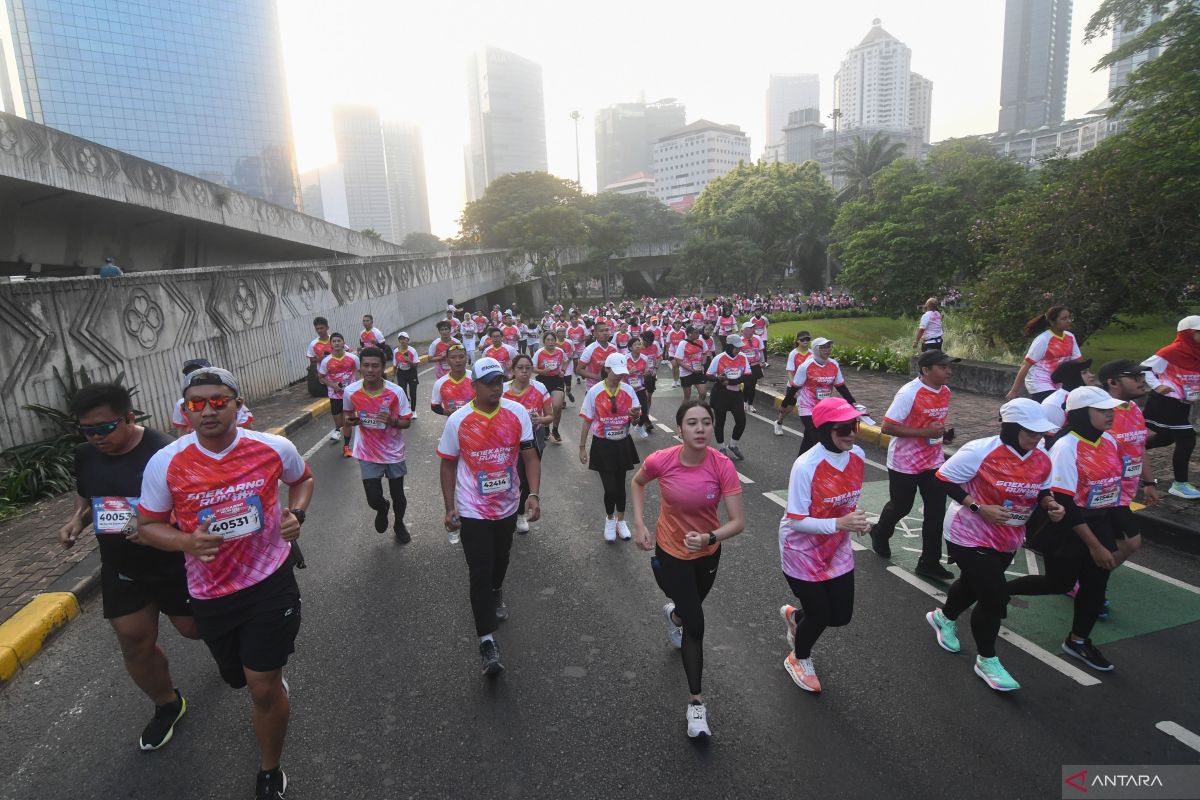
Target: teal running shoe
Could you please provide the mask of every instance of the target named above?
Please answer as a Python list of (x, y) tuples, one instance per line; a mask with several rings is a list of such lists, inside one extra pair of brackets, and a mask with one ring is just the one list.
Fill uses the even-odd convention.
[(1019, 684), (1007, 671), (1001, 664), (998, 657), (985, 658), (977, 655), (974, 671), (980, 677), (994, 690), (1003, 692), (1012, 691), (1020, 688)]
[(940, 608), (925, 615), (927, 621), (936, 633), (938, 644), (945, 650), (952, 653), (958, 653), (961, 649), (957, 634), (955, 621), (946, 618)]

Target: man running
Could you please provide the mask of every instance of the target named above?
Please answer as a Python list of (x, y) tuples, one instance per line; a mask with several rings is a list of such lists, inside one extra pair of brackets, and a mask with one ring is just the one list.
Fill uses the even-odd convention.
[(462, 344), (451, 336), (451, 326), (449, 320), (440, 320), (436, 326), (439, 338), (430, 343), (427, 354), (430, 362), (434, 364), (435, 370), (435, 378), (440, 378), (450, 372), (446, 357), (447, 352), (452, 344)]
[(576, 359), (576, 372), (585, 379), (585, 386), (589, 390), (604, 378), (603, 371), (604, 363), (608, 356), (618, 352), (617, 347), (611, 343), (611, 329), (607, 323), (597, 322), (593, 330), (594, 341), (583, 349)]
[(72, 411), (87, 442), (77, 448), (75, 456), (76, 498), (71, 516), (59, 531), (59, 541), (66, 550), (73, 547), (90, 519), (94, 527), (101, 558), (101, 585), (103, 613), (117, 637), (126, 671), (141, 691), (155, 704), (155, 712), (139, 738), (138, 747), (145, 752), (161, 748), (172, 739), (175, 725), (187, 711), (186, 699), (176, 690), (164, 650), (158, 645), (159, 613), (165, 614), (183, 637), (198, 639), (190, 603), (183, 557), (178, 553), (166, 553), (142, 545), (135, 508), (142, 493), (142, 473), (155, 452), (171, 443), (165, 435), (137, 424), (129, 392), (118, 384), (94, 383), (83, 387), (72, 401)]
[(436, 450), (441, 459), (440, 480), (445, 509), (444, 525), (448, 531), (461, 530), (461, 542), (470, 577), (470, 597), (484, 675), (493, 676), (504, 670), (493, 634), (499, 623), (498, 609), (503, 608), (502, 588), (515, 529), (520, 490), (516, 466), (518, 458), (524, 462), (529, 492), (526, 502), (526, 521), (535, 523), (540, 517), (540, 461), (536, 455), (530, 415), (520, 404), (502, 397), (505, 373), (497, 360), (483, 357), (473, 367), (474, 400), (450, 415)]
[[(183, 411), (183, 401), (181, 397), (172, 410), (171, 421), (177, 436), (192, 432), (191, 425)], [(199, 358), (190, 360), (184, 363), (181, 372), (184, 377), (197, 369), (213, 366), (207, 359)], [(238, 410), (237, 423), (239, 427), (251, 427), (255, 416), (244, 403)]]
[[(1120, 524), (1114, 531), (1115, 542), (1118, 548), (1116, 564), (1122, 563), (1141, 548), (1140, 523), (1130, 507), (1141, 487), (1145, 506), (1153, 505), (1161, 500), (1160, 480), (1151, 476), (1151, 466), (1145, 458), (1146, 443), (1150, 432), (1143, 415), (1135, 400), (1146, 396), (1148, 390), (1143, 368), (1130, 360), (1115, 360), (1101, 366), (1098, 377), (1101, 387), (1122, 404), (1114, 408), (1114, 422), (1108, 432), (1116, 440), (1122, 464), (1121, 491), (1116, 514)], [(1103, 614), (1107, 614), (1107, 602)]]
[(501, 329), (493, 327), (489, 331), (489, 339), (487, 345), (481, 353), (481, 358), (490, 358), (497, 361), (501, 366), (506, 378), (511, 378), (512, 372), (512, 364), (514, 357), (520, 354), (515, 346), (507, 344), (503, 339)]
[[(215, 658), (222, 678), (236, 690), (248, 685), (253, 705), (253, 725), (261, 753), (256, 798), (276, 800), (283, 797), (288, 783), (280, 763), (291, 708), (282, 671), (293, 651), (301, 615), (300, 593), (293, 573), (291, 542), (298, 537), (313, 490), (312, 474), (293, 444), (287, 438), (236, 428), (236, 409), (241, 403), (239, 383), (230, 372), (217, 368), (203, 368), (186, 377), (184, 387), (185, 407), (196, 431), (158, 451), (146, 465), (138, 511), (141, 537), (154, 548), (184, 554), (196, 628)], [(289, 485), (287, 505), (280, 503), (278, 482)]]
[[(420, 362), (417, 350), (411, 346), (409, 333), (402, 331), (398, 335), (398, 344), (393, 356), (394, 366), (395, 383), (402, 388), (413, 412), (413, 419), (416, 419), (417, 389), (419, 384), (418, 369)], [(384, 355), (388, 356), (385, 350)]]
[(447, 360), (450, 370), (448, 374), (436, 380), (431, 395), (431, 408), (435, 414), (448, 417), (460, 408), (468, 404), (475, 395), (471, 379), (466, 373), (467, 360), (464, 348), (460, 345), (452, 345), (447, 352)]
[(693, 325), (686, 328), (685, 337), (671, 353), (673, 365), (678, 371), (683, 392), (683, 402), (688, 402), (691, 398), (692, 386), (696, 387), (698, 400), (703, 404), (706, 400), (707, 390), (705, 368), (707, 349), (700, 337), (701, 329)]
[(339, 333), (334, 332), (330, 337), (332, 352), (322, 360), (318, 366), (318, 373), (327, 388), (331, 415), (336, 426), (329, 437), (331, 441), (343, 440), (343, 457), (350, 457), (350, 442), (345, 433), (342, 409), (344, 388), (356, 380), (360, 364), (356, 355), (346, 351), (344, 337)]
[(403, 430), (411, 426), (413, 416), (410, 403), (403, 389), (398, 384), (383, 380), (386, 357), (380, 349), (370, 347), (360, 351), (359, 358), (363, 378), (346, 387), (343, 404), (348, 436), (353, 431), (351, 450), (353, 457), (359, 460), (361, 475), (369, 507), (376, 511), (374, 526), (377, 532), (382, 533), (387, 529), (389, 505), (382, 495), (382, 479), (386, 476), (395, 517), (393, 531), (397, 541), (405, 545), (411, 538), (403, 520), (407, 505), (403, 480), (407, 473)]

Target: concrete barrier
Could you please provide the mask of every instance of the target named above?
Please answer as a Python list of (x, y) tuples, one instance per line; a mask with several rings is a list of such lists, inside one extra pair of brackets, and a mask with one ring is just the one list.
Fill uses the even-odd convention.
[[(1003, 398), (1010, 389), (1018, 371), (1018, 367), (1012, 365), (968, 360), (964, 360), (953, 365), (953, 374), (949, 384), (952, 389), (958, 389)], [(910, 374), (916, 377), (919, 373), (917, 366), (917, 356), (913, 356), (910, 361)]]

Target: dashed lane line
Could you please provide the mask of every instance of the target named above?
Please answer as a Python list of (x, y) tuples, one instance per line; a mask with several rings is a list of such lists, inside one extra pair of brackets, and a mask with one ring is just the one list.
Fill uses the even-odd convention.
[(1123, 564), (1131, 569), (1153, 577), (1159, 580), (1176, 587), (1196, 594), (1200, 594), (1200, 588), (1191, 584), (1164, 574), (1143, 566), (1132, 561), (1127, 561)]
[(1162, 721), (1155, 724), (1156, 729), (1174, 738), (1195, 751), (1200, 752), (1200, 736), (1193, 732), (1172, 721)]

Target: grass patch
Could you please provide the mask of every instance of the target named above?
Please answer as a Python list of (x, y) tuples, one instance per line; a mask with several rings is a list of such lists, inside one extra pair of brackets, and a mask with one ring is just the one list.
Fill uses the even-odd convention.
[[(1113, 323), (1097, 332), (1080, 346), (1085, 357), (1094, 359), (1094, 368), (1098, 369), (1099, 365), (1115, 359), (1128, 359), (1139, 363), (1175, 339), (1178, 317), (1165, 318), (1155, 315), (1118, 317)], [(1193, 309), (1188, 313), (1198, 313)]]
[(894, 319), (880, 316), (870, 317), (793, 321), (771, 324), (769, 330), (769, 338), (783, 337), (787, 343), (789, 351), (797, 331), (808, 330), (814, 337), (824, 337), (834, 340), (833, 353), (835, 359), (839, 350), (880, 345), (885, 340), (907, 335), (910, 339), (916, 332), (916, 321), (912, 319)]

